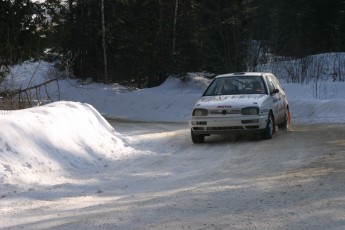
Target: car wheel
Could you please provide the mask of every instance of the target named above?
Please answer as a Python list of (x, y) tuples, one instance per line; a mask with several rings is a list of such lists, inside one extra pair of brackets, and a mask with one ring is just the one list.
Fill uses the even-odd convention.
[(273, 137), (274, 127), (273, 118), (271, 114), (269, 114), (268, 117), (266, 126), (265, 130), (261, 133), (261, 137), (266, 140), (268, 139), (272, 139)]
[(205, 139), (205, 135), (201, 134), (195, 134), (191, 128), (191, 137), (194, 144), (203, 143)]
[(289, 111), (286, 111), (285, 117), (284, 118), (284, 122), (278, 126), (279, 129), (284, 130), (288, 130), (289, 126)]

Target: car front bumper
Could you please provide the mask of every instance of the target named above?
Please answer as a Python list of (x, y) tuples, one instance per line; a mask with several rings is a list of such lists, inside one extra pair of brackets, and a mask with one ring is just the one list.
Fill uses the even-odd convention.
[(192, 117), (189, 123), (191, 128), (195, 134), (231, 134), (236, 133), (255, 132), (259, 132), (263, 131), (266, 127), (267, 123), (267, 114), (262, 116), (239, 116), (233, 117)]

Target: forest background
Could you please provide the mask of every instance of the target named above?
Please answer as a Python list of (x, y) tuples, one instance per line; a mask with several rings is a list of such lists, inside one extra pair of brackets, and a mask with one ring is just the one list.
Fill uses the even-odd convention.
[[(29, 60), (55, 61), (59, 68), (72, 76), (83, 80), (90, 79), (95, 82), (116, 83), (138, 87), (152, 87), (160, 84), (170, 75), (182, 76), (188, 72), (199, 72), (203, 71), (215, 74), (240, 71), (255, 71), (257, 66), (271, 61), (306, 57), (317, 53), (340, 52), (345, 51), (345, 0), (214, 0), (210, 1), (202, 0), (43, 0), (39, 1), (21, 0), (0, 0), (0, 80), (5, 77), (11, 66)], [(344, 80), (343, 76), (336, 76), (334, 80)]]

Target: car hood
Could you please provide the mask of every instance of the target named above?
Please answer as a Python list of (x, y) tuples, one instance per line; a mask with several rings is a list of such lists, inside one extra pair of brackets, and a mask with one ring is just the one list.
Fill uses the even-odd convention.
[(260, 107), (261, 105), (269, 96), (265, 94), (253, 94), (249, 95), (232, 95), (210, 96), (204, 96), (196, 102), (195, 108), (213, 109), (228, 108), (241, 108), (245, 107), (256, 106)]

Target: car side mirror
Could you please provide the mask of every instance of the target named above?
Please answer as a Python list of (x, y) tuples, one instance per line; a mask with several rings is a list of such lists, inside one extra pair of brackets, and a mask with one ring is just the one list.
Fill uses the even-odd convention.
[(278, 90), (277, 88), (273, 90), (271, 94), (273, 94), (271, 95), (275, 94), (279, 92), (279, 88)]

